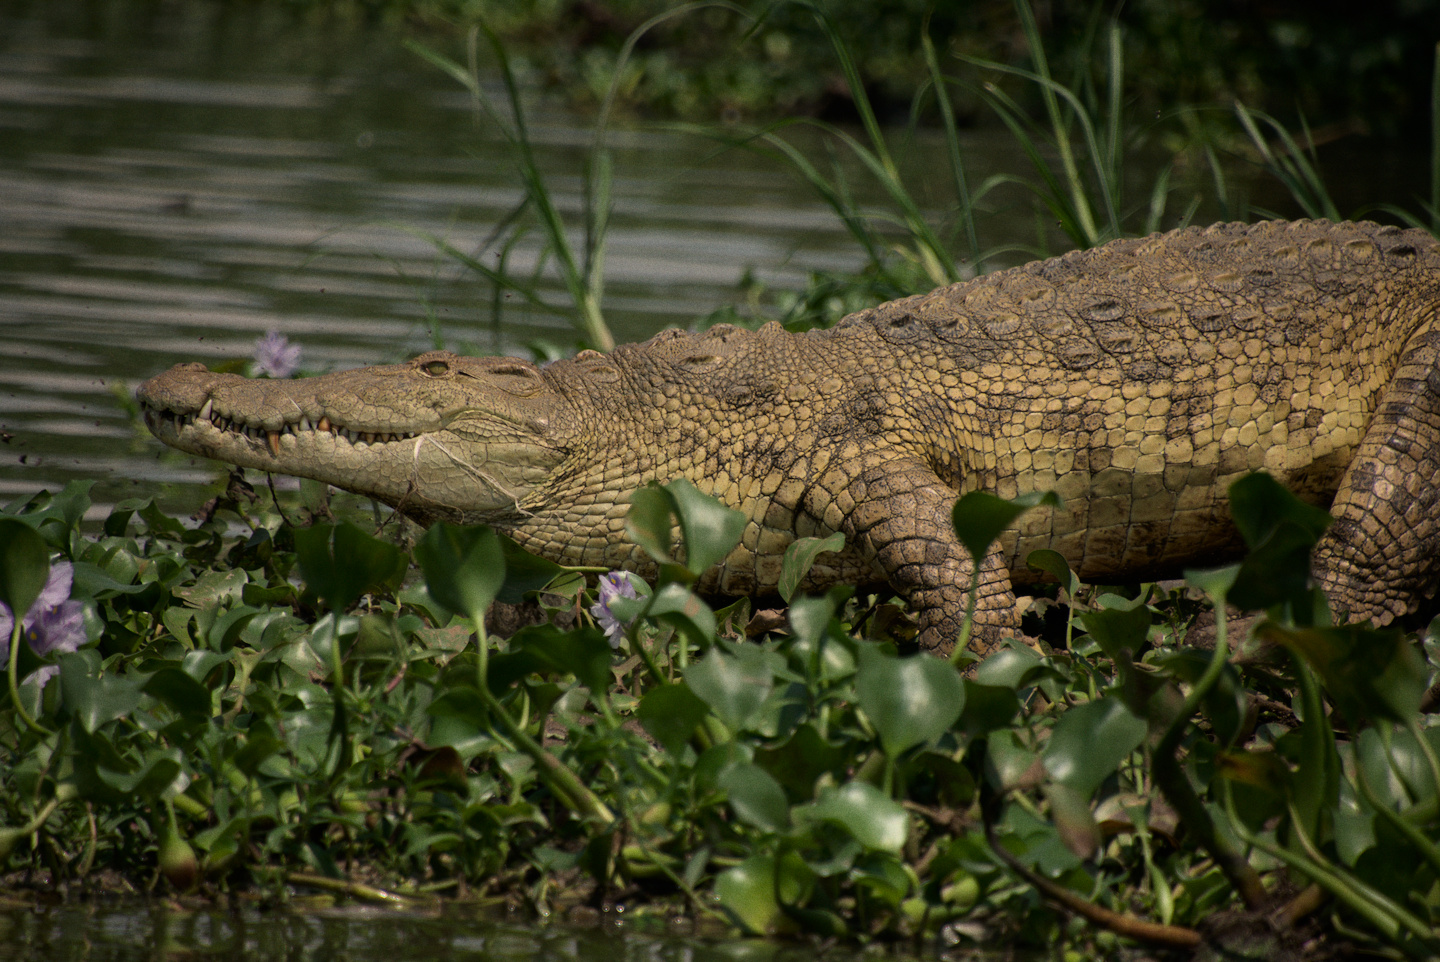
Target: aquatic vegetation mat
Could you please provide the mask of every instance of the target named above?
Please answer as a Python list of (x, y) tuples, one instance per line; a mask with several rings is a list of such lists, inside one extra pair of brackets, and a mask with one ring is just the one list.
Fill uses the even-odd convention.
[[(222, 496), (197, 524), (182, 524), (145, 501), (122, 502), (92, 531), (86, 484), (10, 505), (0, 517), (0, 587), (12, 657), (0, 702), (0, 853), (12, 893), (57, 885), (286, 900), (301, 890), (404, 906), (457, 896), (563, 916), (623, 905), (713, 921), (743, 932), (978, 946), (1001, 936), (1017, 945), (1252, 944), (1263, 928), (1265, 950), (1362, 944), (1421, 957), (1433, 953), (1440, 900), (1440, 776), (1431, 706), (1438, 636), (1329, 625), (1322, 597), (1306, 581), (1306, 553), (1328, 518), (1257, 474), (1231, 494), (1252, 552), (1244, 563), (1161, 585), (1081, 586), (1056, 554), (1038, 552), (1029, 560), (1054, 583), (1030, 605), (1031, 632), (980, 664), (906, 653), (913, 626), (892, 599), (837, 590), (815, 598), (793, 593), (811, 562), (836, 544), (803, 538), (786, 556), (785, 609), (715, 608), (688, 587), (738, 536), (737, 516), (682, 483), (638, 491), (629, 530), (661, 563), (654, 586), (620, 574), (598, 579), (533, 558), (488, 529), (434, 526), (410, 546), (397, 518), (376, 536), (347, 521), (293, 527), (278, 511)], [(956, 505), (961, 540), (979, 552), (1025, 505), (972, 494)], [(494, 600), (529, 623), (499, 638), (484, 620)], [(1229, 624), (1235, 609), (1257, 613), (1247, 634)]]

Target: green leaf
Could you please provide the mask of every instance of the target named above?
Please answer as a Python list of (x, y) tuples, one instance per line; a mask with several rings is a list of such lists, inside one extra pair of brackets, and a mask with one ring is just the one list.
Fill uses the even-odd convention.
[(707, 705), (685, 684), (662, 684), (651, 688), (642, 696), (637, 708), (637, 715), (646, 731), (672, 755), (680, 755), (696, 728), (710, 711)]
[(775, 833), (785, 832), (790, 826), (789, 807), (783, 789), (770, 774), (754, 764), (739, 763), (729, 767), (719, 776), (719, 785), (727, 794), (730, 805), (740, 820), (763, 831)]
[(836, 773), (842, 770), (850, 756), (842, 746), (833, 743), (822, 736), (813, 722), (804, 722), (784, 742), (776, 747), (759, 749), (755, 753), (755, 762), (771, 774), (787, 792), (788, 797), (797, 800), (813, 799), (816, 780), (828, 773)]
[[(38, 597), (47, 582), (50, 568), (49, 550), (40, 535), (26, 523), (10, 518), (0, 518), (0, 601), (10, 609), (16, 623), (20, 622)], [(8, 646), (10, 639), (6, 638), (3, 642)]]
[(573, 674), (593, 695), (602, 696), (608, 692), (615, 680), (611, 670), (615, 654), (603, 632), (595, 628), (578, 629), (566, 632), (555, 629), (553, 625), (541, 625), (515, 634), (511, 640), (511, 653), (531, 656), (538, 664), (562, 675)]
[(971, 736), (983, 735), (1008, 726), (1020, 710), (1021, 704), (1014, 688), (1007, 685), (984, 684), (970, 679), (964, 679), (965, 696), (960, 721), (961, 728)]
[(1014, 729), (1001, 729), (991, 733), (986, 740), (985, 763), (987, 778), (996, 789), (1004, 791), (1038, 782), (1043, 769), (1039, 764), (1039, 756), (1022, 741)]
[(201, 684), (179, 667), (165, 666), (156, 671), (143, 685), (142, 691), (161, 701), (193, 724), (210, 719), (212, 712), (210, 690)]
[(1313, 545), (1333, 520), (1328, 511), (1302, 502), (1267, 473), (1257, 472), (1242, 477), (1230, 486), (1229, 493), (1231, 512), (1237, 527), (1251, 549), (1258, 549), (1283, 526), (1292, 525), (1296, 533)]
[(713, 645), (718, 633), (718, 626), (712, 609), (697, 596), (679, 583), (668, 583), (655, 591), (646, 610), (646, 616), (650, 619), (672, 625), (692, 644), (706, 650)]
[(1059, 508), (1061, 501), (1054, 492), (1033, 492), (1008, 501), (988, 492), (973, 491), (958, 500), (952, 510), (952, 520), (957, 536), (977, 565), (983, 560), (993, 542), (1022, 515), (1032, 508), (1043, 505)]
[(1392, 721), (1406, 725), (1417, 713), (1426, 685), (1425, 667), (1415, 648), (1398, 629), (1377, 630), (1354, 625), (1325, 628), (1286, 628), (1266, 620), (1255, 630), (1258, 637), (1281, 644), (1304, 660), (1316, 673), (1338, 708), (1353, 726), (1365, 721)]
[(842, 532), (835, 532), (825, 538), (805, 537), (797, 539), (786, 548), (777, 590), (788, 605), (791, 601), (800, 583), (809, 572), (815, 561), (821, 553), (841, 551), (846, 543)]
[(672, 499), (663, 488), (653, 485), (638, 490), (633, 493), (625, 524), (627, 536), (642, 548), (660, 565), (673, 563), (673, 543)]
[(1241, 566), (1237, 564), (1213, 569), (1190, 569), (1183, 572), (1186, 584), (1199, 590), (1206, 594), (1214, 605), (1223, 606), (1240, 573)]
[(1037, 676), (1048, 670), (1040, 657), (1028, 648), (1008, 647), (989, 655), (975, 670), (974, 678), (982, 684), (1005, 687), (1016, 690), (1032, 685)]
[(560, 565), (532, 554), (507, 537), (497, 534), (502, 550), (504, 561), (504, 581), (495, 599), (507, 604), (520, 604), (529, 592), (542, 590), (550, 586), (560, 577), (568, 574), (567, 570)]
[(1146, 642), (1152, 621), (1152, 614), (1143, 597), (1139, 597), (1124, 604), (1114, 604), (1102, 610), (1081, 612), (1080, 620), (1091, 637), (1109, 657), (1116, 658), (1125, 648), (1133, 653), (1140, 651)]
[(930, 742), (949, 729), (960, 715), (964, 706), (965, 688), (961, 675), (948, 661), (923, 654), (903, 659), (884, 655), (871, 646), (861, 648), (856, 683), (859, 704), (878, 732), (884, 750), (892, 759), (914, 745)]
[(342, 611), (350, 607), (365, 593), (380, 587), (397, 585), (407, 566), (406, 554), (395, 546), (368, 535), (353, 524), (344, 522), (294, 529), (297, 567), (309, 588), (330, 610)]
[(745, 515), (741, 512), (727, 507), (714, 498), (702, 493), (690, 482), (682, 478), (667, 483), (663, 488), (670, 496), (675, 514), (679, 520), (685, 549), (686, 567), (697, 576), (725, 558), (738, 542), (746, 523)]
[(1027, 556), (1026, 563), (1029, 568), (1051, 575), (1072, 598), (1079, 586), (1079, 579), (1070, 568), (1063, 555), (1051, 549), (1037, 549)]
[(742, 648), (736, 656), (716, 648), (687, 670), (684, 682), (696, 696), (706, 703), (724, 725), (734, 733), (748, 727), (756, 717), (773, 687), (773, 671), (763, 652), (756, 648)]
[(776, 898), (776, 867), (774, 857), (766, 855), (756, 855), (718, 875), (713, 887), (721, 906), (739, 928), (752, 935), (770, 935), (784, 915)]
[(895, 853), (900, 852), (908, 836), (909, 816), (901, 805), (866, 781), (850, 781), (836, 790), (825, 792), (817, 802), (793, 809), (792, 814), (797, 821), (824, 821), (839, 825), (867, 849)]
[(99, 654), (91, 648), (61, 655), (58, 663), (63, 705), (76, 719), (87, 733), (93, 733), (108, 722), (124, 717), (137, 707), (141, 698), (140, 686), (132, 679), (106, 672), (101, 669)]
[(1053, 778), (1088, 799), (1104, 780), (1118, 768), (1144, 740), (1147, 730), (1146, 722), (1137, 716), (1117, 697), (1107, 695), (1095, 701), (1070, 708), (1059, 716), (1043, 754), (1044, 765)]
[(505, 554), (499, 536), (487, 526), (457, 526), (438, 522), (430, 528), (415, 548), (414, 555), (422, 570), (431, 598), (450, 612), (469, 619), (475, 624), (483, 624), (485, 614), (506, 580)]
[(153, 748), (144, 755), (140, 769), (133, 772), (124, 772), (105, 767), (97, 768), (98, 777), (111, 788), (124, 795), (134, 795), (143, 798), (156, 798), (172, 786), (182, 770), (180, 749), (174, 746), (167, 748)]

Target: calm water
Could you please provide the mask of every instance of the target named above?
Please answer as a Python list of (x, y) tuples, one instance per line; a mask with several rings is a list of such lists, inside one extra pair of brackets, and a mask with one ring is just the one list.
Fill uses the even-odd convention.
[(19, 962), (149, 962), (160, 959), (212, 959), (221, 962), (453, 962), (810, 962), (820, 956), (832, 962), (901, 962), (914, 956), (831, 948), (822, 955), (809, 945), (744, 940), (712, 941), (664, 933), (665, 925), (637, 925), (633, 920), (586, 929), (501, 923), (476, 917), (472, 911), (455, 905), (429, 915), (356, 908), (301, 913), (209, 910), (189, 911), (163, 902), (77, 905), (32, 910), (0, 910), (0, 956)]
[[(432, 322), (447, 345), (519, 354), (534, 337), (572, 344), (568, 320), (510, 304), (496, 333), (485, 287), (415, 234), (426, 231), (472, 252), (522, 196), (501, 134), (476, 125), (467, 94), (384, 32), (311, 27), (243, 5), (63, 2), (0, 4), (0, 431), (0, 499), (81, 477), (99, 479), (101, 500), (151, 492), (161, 482), (209, 482), (213, 468), (158, 456), (159, 445), (138, 437), (120, 395), (177, 361), (246, 357), (265, 330), (277, 329), (303, 345), (309, 370), (387, 362), (432, 346)], [(614, 130), (616, 207), (606, 260), (608, 317), (619, 341), (641, 339), (666, 326), (688, 323), (737, 297), (737, 284), (747, 268), (769, 283), (798, 288), (809, 270), (850, 268), (859, 260), (834, 219), (784, 170), (738, 151), (708, 164), (709, 141)], [(579, 164), (591, 134), (584, 121), (537, 97), (530, 102), (532, 133), (562, 212), (581, 210)], [(524, 272), (535, 260), (534, 244), (517, 249), (510, 265)]]
[[(170, 483), (170, 506), (198, 505), (217, 467), (162, 453), (158, 443), (137, 433), (127, 402), (138, 382), (182, 360), (216, 361), (248, 355), (263, 332), (276, 328), (304, 347), (304, 368), (313, 371), (396, 360), (441, 340), (449, 347), (522, 354), (532, 339), (573, 344), (568, 320), (507, 302), (501, 328), (494, 327), (488, 289), (416, 234), (425, 231), (474, 252), (522, 195), (501, 133), (476, 124), (467, 95), (455, 83), (402, 47), (395, 33), (297, 21), (273, 4), (154, 3), (137, 0), (0, 0), (0, 501), (79, 478), (97, 478), (97, 501), (153, 494)], [(809, 270), (853, 268), (860, 260), (852, 241), (810, 190), (775, 162), (735, 150), (716, 157), (712, 141), (638, 129), (614, 129), (615, 209), (606, 260), (608, 317), (619, 341), (640, 339), (738, 300), (738, 282), (748, 269), (773, 286), (799, 288)], [(591, 133), (585, 121), (537, 94), (530, 97), (531, 131), (559, 207), (570, 216), (581, 210), (579, 170)], [(1030, 174), (1006, 134), (966, 135), (973, 184), (1001, 171)], [(1034, 216), (999, 206), (981, 241), (987, 247), (1034, 240)], [(945, 197), (940, 144), (922, 137), (904, 149), (910, 167), (932, 170)], [(510, 260), (513, 270), (534, 266), (537, 245), (521, 243)], [(1366, 161), (1371, 181), (1394, 175)], [(1281, 198), (1257, 193), (1256, 202), (1281, 207)], [(1364, 176), (1341, 184), (1365, 195)]]

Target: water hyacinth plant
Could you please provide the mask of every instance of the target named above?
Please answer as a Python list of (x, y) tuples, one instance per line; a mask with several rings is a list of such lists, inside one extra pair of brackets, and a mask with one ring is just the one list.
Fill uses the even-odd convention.
[[(1322, 599), (1294, 577), (1296, 532), (1318, 534), (1317, 515), (1260, 475), (1231, 497), (1254, 512), (1249, 561), (1176, 584), (1083, 588), (1055, 557), (1031, 557), (1059, 583), (1033, 603), (1039, 641), (1011, 643), (978, 666), (904, 654), (907, 620), (887, 597), (793, 594), (785, 616), (712, 606), (687, 587), (740, 533), (728, 511), (682, 483), (638, 492), (630, 533), (656, 550), (661, 578), (632, 599), (617, 578), (599, 593), (576, 572), (530, 557), (489, 530), (435, 526), (415, 548), (419, 578), (402, 550), (346, 524), (293, 529), (279, 515), (221, 499), (214, 516), (188, 529), (141, 500), (118, 504), (98, 532), (84, 532), (85, 485), (8, 506), (0, 555), (8, 599), (41, 598), (49, 556), (71, 566), (73, 602), (93, 612), (90, 640), (58, 655), (59, 685), (10, 687), (0, 712), (0, 794), (7, 867), (93, 885), (101, 869), (171, 885), (208, 892), (320, 885), (365, 900), (416, 905), (445, 892), (562, 914), (619, 903), (755, 933), (813, 933), (829, 937), (1048, 944), (1062, 935), (1081, 951), (1112, 952), (1123, 940), (1173, 946), (1254, 944), (1254, 918), (1281, 919), (1264, 937), (1275, 952), (1299, 939), (1345, 937), (1422, 958), (1433, 950), (1440, 787), (1436, 730), (1419, 707), (1440, 653), (1433, 631), (1416, 644), (1395, 631), (1326, 627)], [(486, 606), (532, 598), (549, 617), (499, 639), (484, 624)], [(1230, 632), (1225, 599), (1264, 613), (1251, 643)], [(978, 544), (1007, 507), (970, 505), (963, 535)], [(785, 558), (791, 586), (827, 545), (803, 538)], [(1191, 621), (1206, 610), (1216, 617), (1210, 648), (1184, 644)], [(605, 616), (631, 625), (616, 650)], [(112, 829), (90, 834), (87, 812)]]
[(251, 367), (250, 376), (257, 377), (261, 376), (279, 379), (290, 378), (299, 368), (301, 353), (301, 346), (290, 342), (286, 336), (272, 329), (256, 341)]

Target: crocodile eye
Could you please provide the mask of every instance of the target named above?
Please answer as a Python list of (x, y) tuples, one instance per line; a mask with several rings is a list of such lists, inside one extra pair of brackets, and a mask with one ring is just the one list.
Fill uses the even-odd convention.
[(449, 370), (449, 366), (445, 361), (439, 360), (429, 361), (422, 369), (428, 375), (437, 377), (446, 374)]

